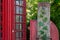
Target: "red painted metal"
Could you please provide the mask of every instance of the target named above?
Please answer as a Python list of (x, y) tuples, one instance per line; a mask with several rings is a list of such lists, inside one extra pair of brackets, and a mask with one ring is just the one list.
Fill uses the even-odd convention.
[(36, 40), (37, 32), (37, 28), (36, 23), (38, 23), (34, 20), (31, 20), (30, 23), (30, 40)]
[(57, 28), (55, 24), (51, 21), (50, 24), (50, 32), (52, 40), (59, 40), (59, 33)]
[(3, 9), (3, 14), (2, 12), (3, 16), (2, 19), (3, 19), (2, 23), (3, 29), (3, 40), (8, 40), (8, 26), (7, 28), (8, 25), (7, 20), (8, 22), (7, 17), (8, 19), (7, 14), (7, 7), (8, 9), (7, 4), (7, 0), (3, 0), (3, 7), (2, 5)]
[[(59, 34), (58, 29), (57, 29), (55, 24), (51, 21), (50, 22), (50, 37), (51, 35), (50, 39), (53, 40), (59, 40)], [(29, 27), (30, 31), (30, 40), (37, 40), (36, 37), (36, 32), (37, 34), (36, 29), (37, 31), (36, 26), (37, 28), (36, 24), (37, 24), (36, 20), (31, 20), (30, 23), (30, 29)]]

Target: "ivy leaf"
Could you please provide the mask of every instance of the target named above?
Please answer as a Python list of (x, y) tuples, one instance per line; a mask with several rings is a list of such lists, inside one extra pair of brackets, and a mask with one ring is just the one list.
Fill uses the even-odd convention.
[(44, 25), (43, 30), (48, 30), (47, 26), (45, 26)]
[(40, 34), (42, 34), (43, 36), (44, 32), (45, 31), (40, 30), (40, 32), (39, 30)]
[(47, 17), (44, 17), (43, 20), (43, 22), (47, 22)]
[(45, 24), (43, 22), (39, 22), (39, 26), (43, 26)]
[(48, 38), (46, 34), (44, 36), (43, 34), (42, 40), (48, 40)]
[(40, 17), (43, 18), (43, 14), (40, 14)]

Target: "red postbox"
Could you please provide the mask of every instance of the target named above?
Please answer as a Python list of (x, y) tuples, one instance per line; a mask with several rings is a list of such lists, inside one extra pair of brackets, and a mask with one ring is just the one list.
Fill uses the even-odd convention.
[[(0, 14), (2, 14), (2, 21), (0, 21), (0, 27), (2, 24), (2, 28), (0, 29), (0, 35), (2, 35), (0, 38), (0, 40), (26, 40), (26, 0), (2, 0), (2, 7), (2, 11), (0, 11)], [(1, 1), (0, 3), (0, 7), (1, 7)], [(1, 30), (2, 29), (2, 32)], [(2, 38), (1, 39), (1, 37), (2, 37)], [(1, 8), (0, 8), (0, 9), (1, 9)]]

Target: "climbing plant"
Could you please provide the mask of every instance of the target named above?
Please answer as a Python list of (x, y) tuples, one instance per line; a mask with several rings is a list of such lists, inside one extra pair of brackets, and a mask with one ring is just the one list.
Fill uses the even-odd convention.
[[(60, 31), (60, 0), (50, 0), (51, 7), (50, 8), (50, 18), (56, 25), (59, 31)], [(28, 27), (30, 22), (29, 22), (31, 19), (34, 20), (32, 19), (36, 20), (37, 18), (37, 14), (38, 6), (38, 2), (42, 2), (42, 0), (26, 0), (27, 4), (27, 9), (26, 7), (27, 14), (26, 18), (27, 16), (27, 27)], [(45, 18), (43, 20), (45, 23), (47, 19)], [(42, 15), (41, 13), (41, 17), (44, 17)], [(28, 33), (29, 33), (29, 31), (27, 31)], [(26, 39), (29, 40), (29, 39), (30, 38)], [(30, 34), (27, 34), (27, 36), (28, 35)], [(48, 0), (47, 2), (49, 2)], [(44, 1), (45, 0), (43, 0), (43, 1)], [(44, 29), (45, 29), (45, 28), (44, 27)], [(59, 33), (60, 35), (60, 32)]]

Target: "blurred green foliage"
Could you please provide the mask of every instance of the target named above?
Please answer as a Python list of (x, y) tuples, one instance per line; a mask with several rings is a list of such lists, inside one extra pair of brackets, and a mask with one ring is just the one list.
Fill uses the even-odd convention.
[[(43, 1), (43, 2), (49, 2), (51, 4), (51, 7), (50, 7), (50, 18), (56, 25), (59, 31), (60, 31), (60, 0), (50, 0), (50, 1), (47, 0), (26, 0), (27, 3), (27, 8), (26, 8), (26, 11), (27, 11), (27, 16), (26, 17), (27, 17), (27, 28), (29, 25), (30, 22), (29, 22), (30, 20), (36, 20), (37, 19), (37, 13), (38, 13), (38, 2), (42, 2)], [(29, 33), (29, 30), (27, 31)], [(29, 40), (29, 38), (27, 40)], [(59, 33), (60, 33), (60, 32)], [(28, 35), (28, 34), (27, 34)]]
[(60, 0), (54, 0), (51, 4), (51, 9), (50, 7), (51, 12), (50, 10), (51, 14), (50, 12), (51, 16), (50, 14), (50, 19), (55, 23), (57, 27), (59, 32), (59, 37), (60, 35)]

